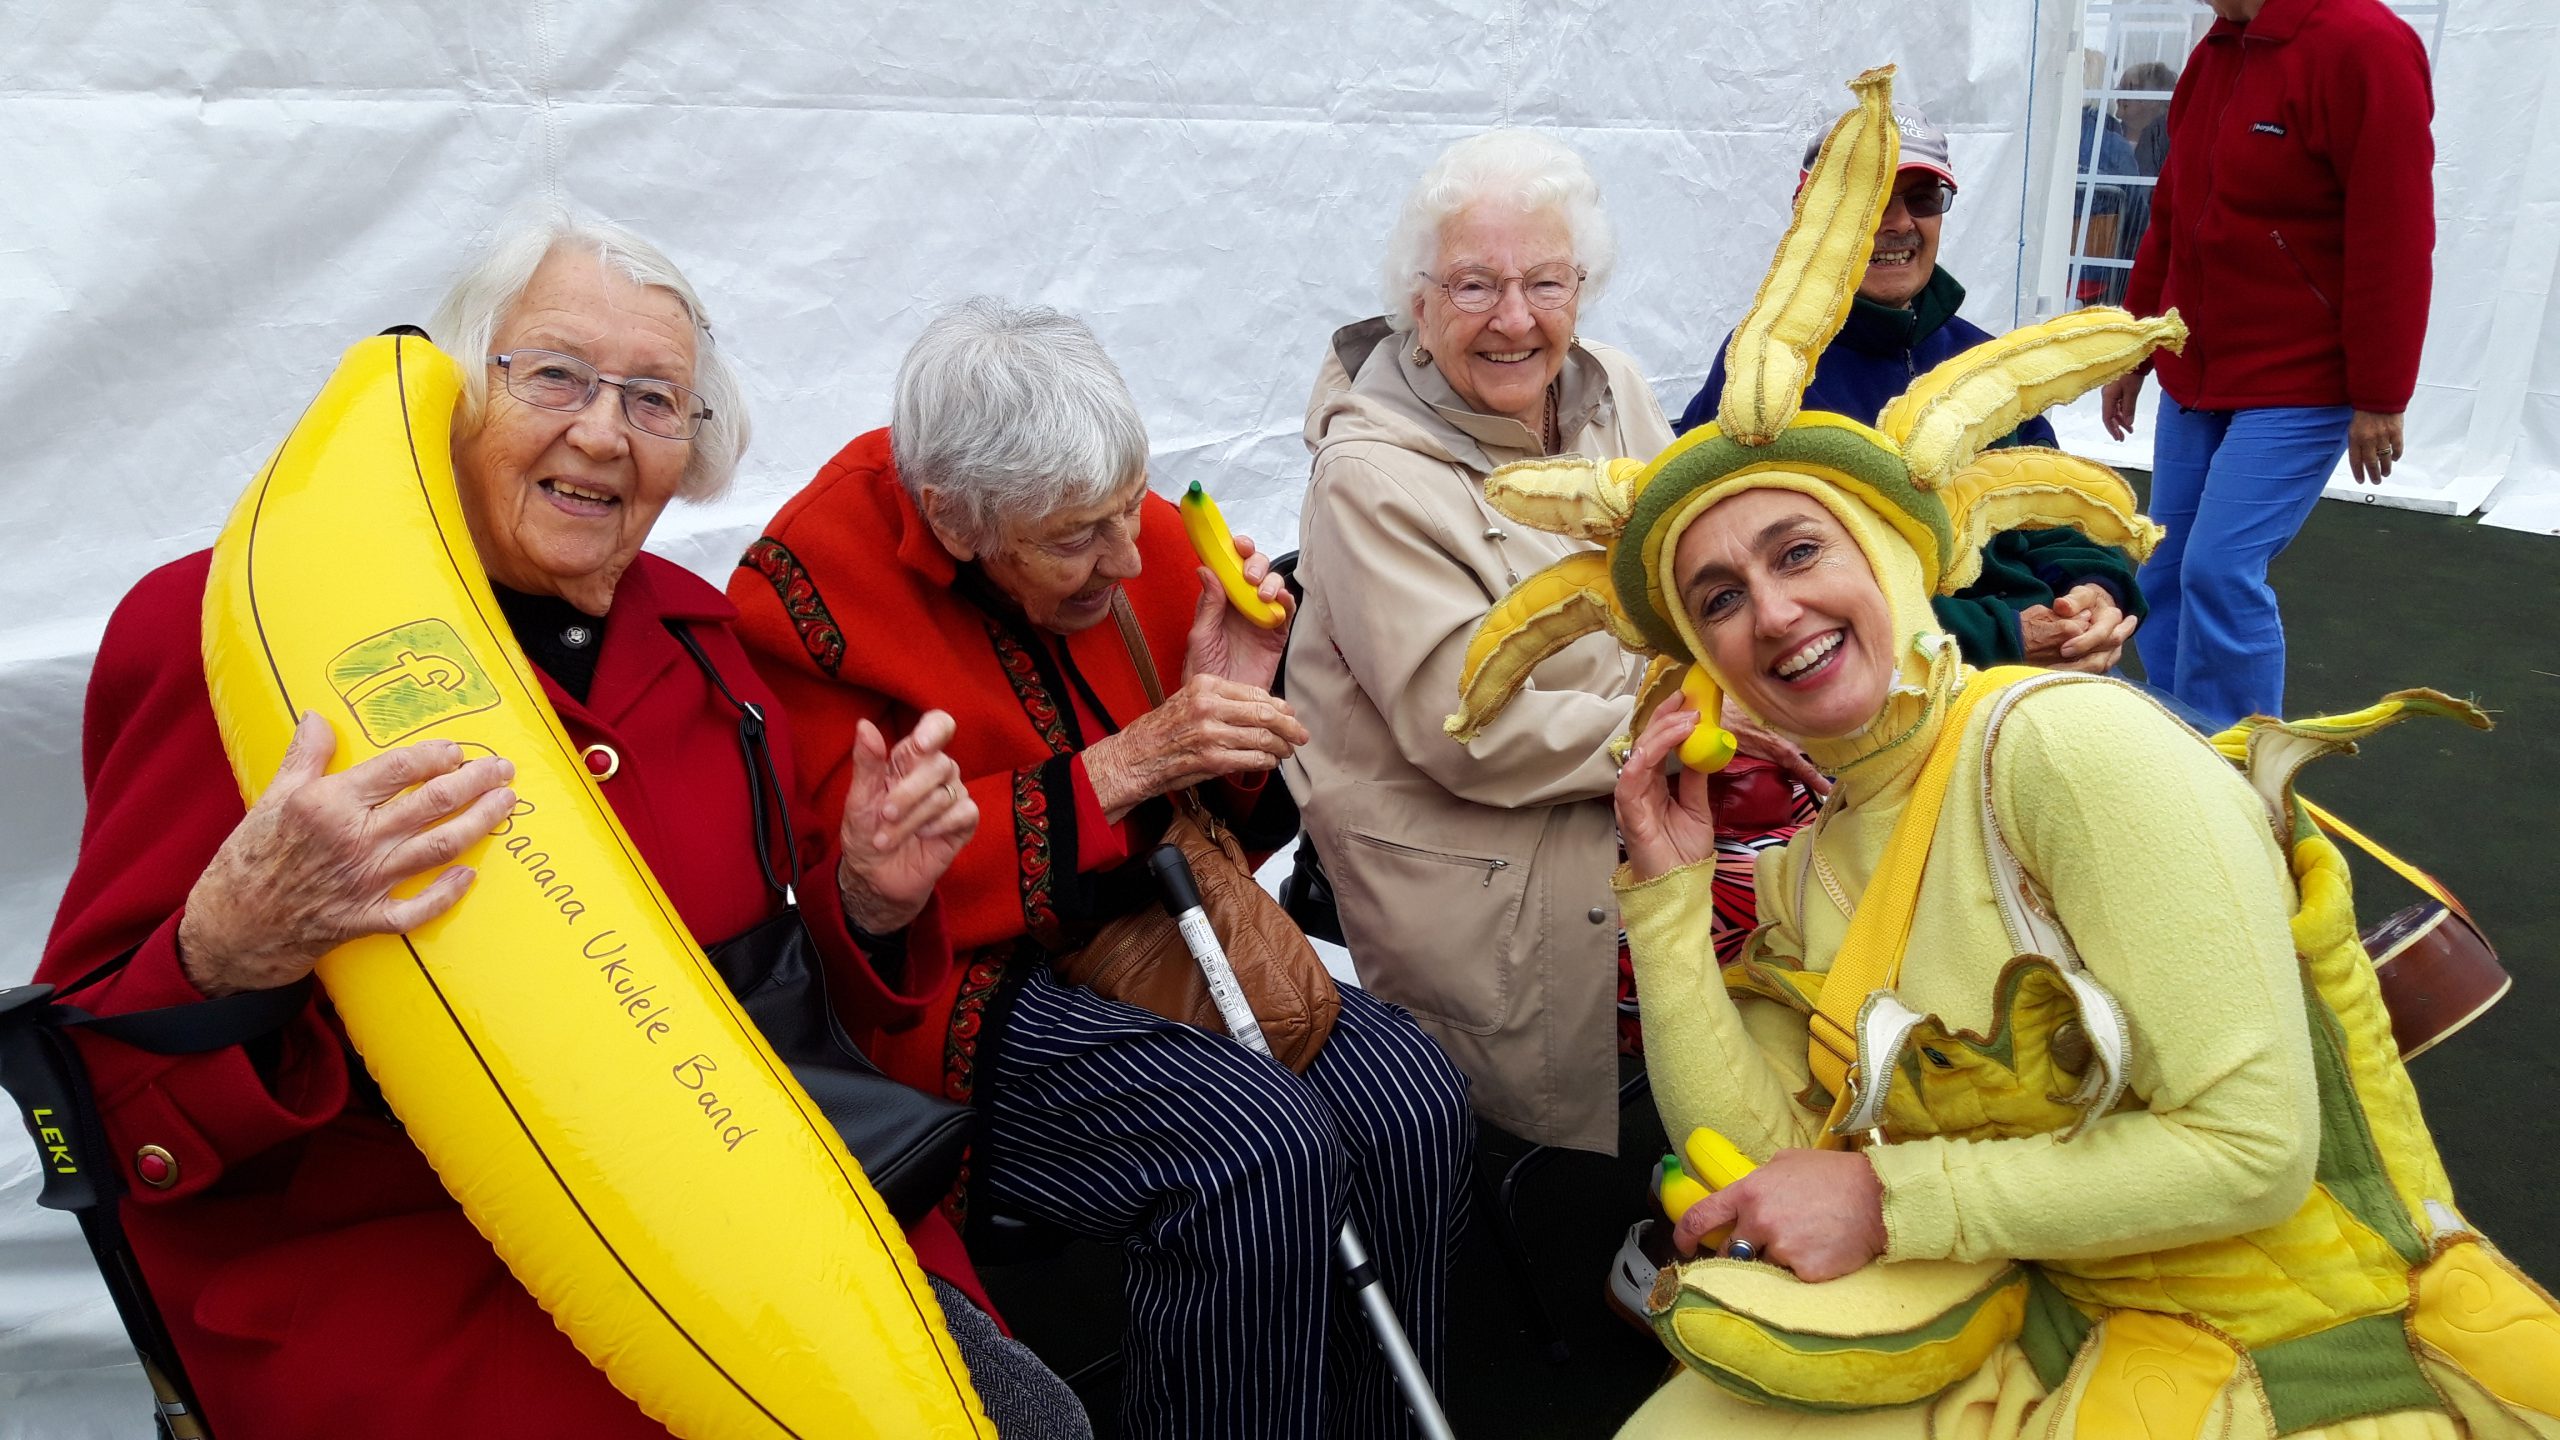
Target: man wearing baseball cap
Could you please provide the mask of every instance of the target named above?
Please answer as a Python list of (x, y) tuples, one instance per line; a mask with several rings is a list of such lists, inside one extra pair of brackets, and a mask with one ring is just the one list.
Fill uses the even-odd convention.
[[(1964, 287), (1936, 262), (1942, 220), (1958, 189), (1945, 131), (1911, 107), (1895, 105), (1901, 159), (1893, 194), (1876, 231), (1870, 262), (1841, 333), (1819, 358), (1804, 406), (1871, 420), (1918, 375), (1991, 337), (1958, 314)], [(1933, 600), (1936, 618), (1956, 638), (1965, 661), (1978, 666), (2017, 662), (2102, 672), (2112, 667), (2146, 611), (2128, 554), (2065, 528), (2000, 533), (1985, 547), (1981, 579), (1960, 593)], [(1682, 433), (1714, 419), (1724, 389), (1727, 335), (1703, 387), (1677, 422)], [(2036, 416), (1996, 444), (2052, 446), (2057, 442), (2049, 421)], [(1827, 123), (1805, 149), (1799, 183), (1817, 155)]]

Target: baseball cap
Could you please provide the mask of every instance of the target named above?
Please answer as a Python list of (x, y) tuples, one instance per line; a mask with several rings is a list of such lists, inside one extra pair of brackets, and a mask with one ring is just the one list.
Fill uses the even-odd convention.
[[(1916, 109), (1896, 103), (1893, 113), (1900, 140), (1899, 171), (1922, 170), (1935, 174), (1953, 187), (1958, 185), (1950, 164), (1948, 139), (1945, 132)], [(1804, 152), (1799, 175), (1808, 174), (1831, 127), (1827, 122), (1810, 140)]]

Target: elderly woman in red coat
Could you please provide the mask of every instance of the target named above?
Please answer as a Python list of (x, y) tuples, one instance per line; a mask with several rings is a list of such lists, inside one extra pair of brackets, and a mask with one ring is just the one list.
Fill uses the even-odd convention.
[[(774, 520), (731, 580), (744, 641), (792, 716), (814, 813), (831, 816), (849, 792), (845, 745), (864, 725), (903, 726), (940, 707), (960, 719), (951, 750), (987, 823), (964, 847), (940, 890), (961, 966), (947, 978), (899, 977), (916, 1001), (872, 1045), (885, 1070), (976, 1105), (983, 1123), (968, 1195), (1121, 1247), (1129, 1264), (1122, 1432), (1132, 1437), (1404, 1437), (1411, 1425), (1373, 1342), (1329, 1275), (1334, 1226), (1355, 1216), (1426, 1370), (1441, 1365), (1447, 1265), (1474, 1133), (1461, 1076), (1406, 1012), (1347, 987), (1331, 1035), (1301, 1076), (1234, 1042), (1061, 980), (1048, 965), (1108, 920), (1158, 903), (1143, 858), (1168, 822), (1167, 795), (1188, 786), (1225, 814), (1250, 850), (1293, 834), (1296, 810), (1270, 772), (1308, 736), (1287, 703), (1269, 693), (1286, 633), (1245, 621), (1198, 564), (1171, 505), (1148, 490), (1146, 431), (1121, 375), (1086, 326), (1058, 312), (979, 298), (937, 315), (901, 363), (890, 428), (854, 438)], [(1151, 704), (1112, 610), (1124, 596), (1167, 695)], [(1241, 538), (1248, 578), (1285, 606), (1281, 582)], [(896, 1003), (873, 974), (867, 994), (883, 1008)]]
[[(618, 228), (550, 216), (506, 237), (455, 284), (433, 333), (473, 363), (452, 444), (462, 509), (505, 613), (573, 741), (617, 756), (604, 794), (694, 935), (708, 944), (751, 928), (779, 906), (759, 872), (736, 716), (674, 636), (687, 629), (738, 697), (768, 709), (788, 785), (788, 727), (730, 632), (736, 610), (703, 582), (640, 548), (669, 500), (718, 494), (748, 438), (737, 385), (692, 287), (657, 249)], [(209, 1423), (225, 1439), (663, 1435), (568, 1342), (501, 1264), (372, 1092), (325, 1003), (315, 998), (272, 1035), (206, 1054), (170, 1058), (88, 1036), (81, 1042), (128, 1191), (123, 1226)], [(94, 1013), (126, 1014), (292, 984), (341, 941), (420, 926), (463, 898), (474, 875), (457, 866), (405, 899), (394, 887), (447, 864), (509, 811), (511, 765), (429, 739), (331, 774), (332, 731), (308, 715), (274, 780), (244, 815), (219, 738), (197, 645), (209, 554), (199, 551), (143, 578), (110, 620), (92, 677), (83, 735), (88, 814), (79, 860), (37, 974), (60, 985), (122, 959), (78, 997)], [(949, 716), (930, 713), (890, 752), (867, 730), (848, 757), (855, 798), (836, 830), (795, 836), (811, 861), (804, 911), (822, 947), (851, 959), (850, 927), (906, 938), (903, 986), (930, 993), (951, 966), (929, 903), (932, 887), (977, 825), (975, 807), (953, 784)], [(1072, 1394), (991, 1324), (957, 1236), (935, 1215), (910, 1234), (992, 1413), (1010, 1434), (1089, 1435)]]

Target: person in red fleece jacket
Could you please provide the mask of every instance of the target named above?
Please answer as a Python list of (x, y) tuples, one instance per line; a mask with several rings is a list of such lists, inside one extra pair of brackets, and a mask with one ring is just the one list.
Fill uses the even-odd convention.
[[(2433, 239), (2431, 90), (2426, 53), (2414, 32), (2378, 0), (2209, 0), (2218, 17), (2179, 78), (2167, 118), (2169, 144), (2126, 302), (2144, 316), (2177, 308), (2192, 332), (2184, 352), (2154, 357), (2166, 398), (2156, 423), (2151, 515), (2169, 531), (2138, 577), (2152, 611), (2136, 642), (2150, 681), (2219, 726), (2282, 707), (2285, 644), (2267, 566), (2298, 530), (2344, 450), (2357, 481), (2379, 483), (2403, 453), (2402, 416), (2415, 385), (2429, 301)], [(2131, 431), (2142, 379), (2137, 372), (2105, 388), (2103, 418), (2117, 439)]]
[[(433, 323), (443, 342), (471, 359), (453, 445), (460, 505), (508, 620), (623, 826), (696, 939), (713, 944), (779, 910), (756, 857), (749, 779), (734, 711), (674, 634), (690, 632), (730, 690), (768, 713), (782, 784), (791, 784), (789, 725), (734, 638), (735, 608), (701, 580), (639, 548), (669, 501), (718, 494), (747, 441), (738, 388), (693, 290), (661, 252), (619, 228), (550, 214), (503, 238), (459, 280)], [(274, 1033), (199, 1055), (157, 1055), (85, 1033), (78, 1039), (125, 1186), (123, 1228), (210, 1428), (228, 1440), (660, 1438), (666, 1433), (577, 1351), (473, 1227), (368, 1081), (323, 995), (311, 992)], [(103, 1016), (164, 1009), (299, 983), (340, 942), (409, 931), (464, 899), (474, 871), (450, 863), (510, 811), (512, 765), (432, 737), (335, 771), (329, 725), (306, 715), (275, 778), (245, 812), (224, 753), (198, 644), (210, 551), (156, 569), (120, 604), (102, 640), (83, 715), (87, 817), (78, 859), (35, 978), (61, 986), (93, 974), (76, 1003)], [(847, 762), (870, 781), (837, 828), (795, 812), (808, 869), (804, 915), (830, 958), (857, 962), (848, 927), (901, 933), (912, 983), (930, 987), (951, 963), (932, 889), (975, 826), (939, 715), (920, 718), (893, 758), (874, 733)], [(1090, 1437), (1086, 1417), (1065, 1384), (994, 1327), (959, 1238), (937, 1210), (909, 1233), (990, 1412), (1007, 1436)], [(394, 894), (409, 877), (440, 872), (417, 894)]]

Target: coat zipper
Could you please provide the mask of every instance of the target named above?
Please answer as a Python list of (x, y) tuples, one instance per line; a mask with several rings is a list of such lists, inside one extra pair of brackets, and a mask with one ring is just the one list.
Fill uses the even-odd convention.
[(2337, 307), (2313, 279), (2298, 255), (2289, 245), (2279, 230), (2271, 228), (2269, 233), (2275, 244), (2291, 264), (2304, 284), (2336, 319), (2338, 313)]
[(1486, 862), (1486, 871), (1484, 879), (1480, 888), (1489, 889), (1496, 873), (1509, 867), (1510, 862), (1503, 859), (1491, 859)]

